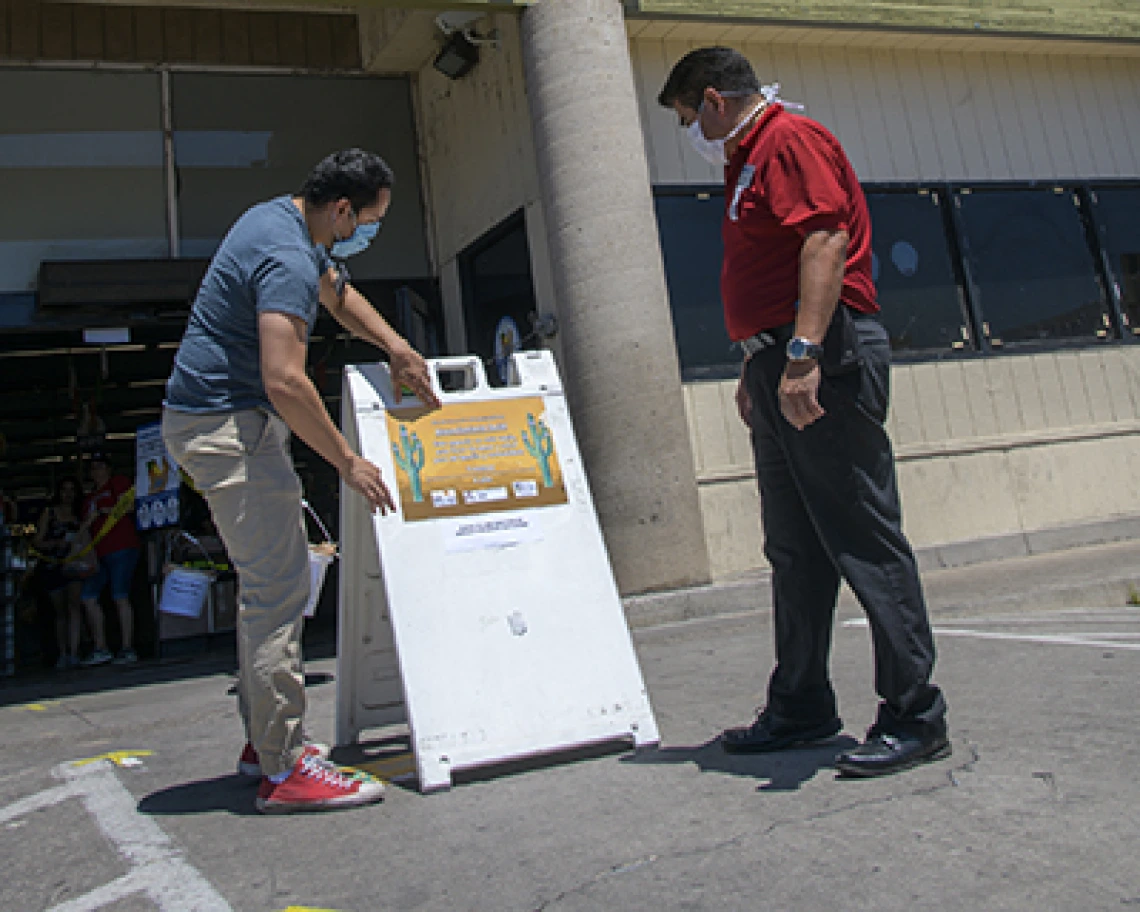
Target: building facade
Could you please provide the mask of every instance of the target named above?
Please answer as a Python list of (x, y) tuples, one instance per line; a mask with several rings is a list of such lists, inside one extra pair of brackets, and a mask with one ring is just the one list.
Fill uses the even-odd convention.
[[(43, 262), (206, 258), (243, 207), (294, 187), (325, 151), (352, 144), (375, 148), (397, 171), (396, 201), (377, 249), (353, 264), (355, 277), (390, 319), (440, 352), (478, 352), (493, 370), (497, 334), (508, 318), (526, 345), (549, 344), (557, 354), (618, 580), (625, 593), (680, 586), (755, 571), (763, 566), (750, 444), (731, 401), (739, 359), (722, 331), (718, 288), (721, 176), (701, 161), (655, 98), (673, 62), (695, 46), (726, 43), (746, 53), (760, 75), (839, 136), (867, 190), (874, 223), (876, 276), (896, 354), (891, 419), (908, 533), (926, 561), (953, 563), (1137, 534), (1140, 518), (1140, 16), (1106, 0), (1028, 8), (1021, 4), (719, 2), (571, 0), (508, 3), (74, 4), (0, 0), (0, 180), (7, 216), (0, 225), (0, 370), (8, 396), (0, 411), (7, 448), (0, 462), (4, 490), (41, 489), (68, 464), (82, 416), (94, 412), (126, 452), (135, 425), (154, 419), (185, 310), (151, 307), (144, 292), (82, 308), (51, 308)], [(335, 409), (341, 364), (375, 356), (320, 324), (312, 351), (314, 377)], [(452, 79), (434, 61), (457, 30), (479, 58), (468, 74)], [(130, 342), (85, 347), (81, 328), (130, 325)], [(315, 460), (298, 454), (311, 487), (336, 487)], [(532, 332), (532, 315), (557, 321), (554, 337)]]

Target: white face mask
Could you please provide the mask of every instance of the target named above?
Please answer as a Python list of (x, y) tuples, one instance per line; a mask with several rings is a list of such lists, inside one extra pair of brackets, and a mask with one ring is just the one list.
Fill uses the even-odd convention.
[(700, 123), (700, 112), (704, 105), (703, 101), (698, 109), (697, 116), (688, 128), (689, 139), (697, 153), (712, 165), (722, 167), (728, 163), (724, 145), (738, 134), (757, 112), (767, 105), (768, 101), (764, 99), (747, 116), (740, 121), (726, 137), (718, 139), (711, 139), (707, 138)]
[[(803, 110), (803, 105), (785, 102), (778, 97), (779, 83), (762, 86), (760, 90), (763, 99), (725, 138), (712, 140), (706, 137), (700, 123), (700, 112), (704, 105), (703, 100), (697, 112), (697, 116), (687, 129), (690, 141), (695, 151), (713, 166), (724, 167), (727, 163), (727, 156), (725, 150), (726, 143), (737, 135), (751, 119), (758, 112), (770, 103), (779, 102), (794, 109)], [(738, 97), (752, 93), (722, 92), (722, 97)]]

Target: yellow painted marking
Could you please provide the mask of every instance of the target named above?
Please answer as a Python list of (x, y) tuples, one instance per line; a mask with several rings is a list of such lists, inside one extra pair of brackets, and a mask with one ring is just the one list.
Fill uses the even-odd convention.
[(415, 768), (414, 759), (411, 752), (386, 759), (357, 764), (345, 769), (358, 770), (388, 782), (394, 778), (414, 772)]
[(320, 909), (313, 907), (291, 906), (286, 909), (282, 912), (337, 912), (337, 910), (325, 909)]
[(42, 702), (31, 703), (20, 706), (12, 707), (15, 709), (21, 711), (44, 712), (51, 707), (60, 705), (59, 701), (46, 701)]
[(71, 765), (80, 767), (105, 760), (110, 761), (116, 765), (122, 767), (125, 760), (149, 756), (153, 756), (154, 752), (150, 750), (123, 750), (121, 751), (115, 751), (84, 759), (73, 761)]

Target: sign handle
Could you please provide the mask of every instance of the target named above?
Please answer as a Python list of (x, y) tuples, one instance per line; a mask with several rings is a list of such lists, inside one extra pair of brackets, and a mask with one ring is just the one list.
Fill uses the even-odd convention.
[[(477, 393), (486, 394), (490, 389), (483, 363), (477, 356), (434, 358), (429, 361), (430, 374), (433, 389), (441, 399), (470, 396)], [(441, 373), (454, 373), (461, 372), (465, 375), (465, 384), (462, 389), (445, 391), (440, 377)]]

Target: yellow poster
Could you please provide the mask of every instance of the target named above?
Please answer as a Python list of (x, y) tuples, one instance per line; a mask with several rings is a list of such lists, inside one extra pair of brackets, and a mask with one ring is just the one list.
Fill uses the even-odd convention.
[(481, 514), (568, 503), (568, 497), (551, 430), (546, 424), (543, 398), (529, 397), (495, 402), (449, 404), (438, 410), (396, 410), (387, 414), (388, 432), (392, 447), (400, 499), (406, 521)]

